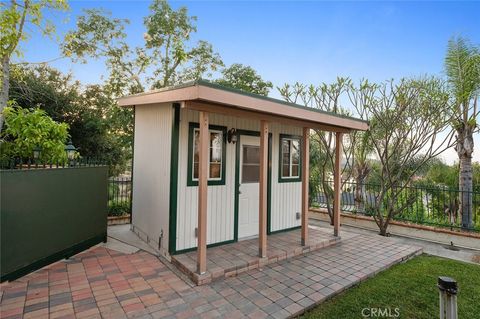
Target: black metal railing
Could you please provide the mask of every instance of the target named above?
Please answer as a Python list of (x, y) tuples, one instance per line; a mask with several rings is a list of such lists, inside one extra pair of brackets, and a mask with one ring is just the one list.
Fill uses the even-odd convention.
[(109, 185), (108, 216), (121, 216), (131, 214), (132, 185), (132, 181), (130, 175), (125, 177), (113, 177), (109, 179)]
[(59, 161), (47, 161), (30, 159), (12, 158), (7, 159), (0, 159), (0, 169), (6, 170), (23, 169), (39, 169), (62, 168), (84, 167), (97, 166), (102, 166), (107, 165), (104, 161), (94, 158), (85, 158), (67, 159)]
[[(342, 185), (341, 208), (343, 212), (372, 216), (375, 212), (375, 207), (379, 208), (385, 212), (388, 205), (392, 205), (401, 212), (394, 216), (393, 220), (404, 221), (418, 224), (461, 229), (465, 229), (480, 232), (480, 186), (475, 186), (472, 192), (461, 191), (456, 188), (447, 187), (442, 185), (416, 186), (403, 186), (393, 187), (390, 192), (385, 193), (383, 199), (380, 198), (380, 185), (370, 184), (362, 184), (358, 185), (354, 182), (344, 181)], [(333, 181), (326, 181), (325, 192), (323, 184), (319, 187), (320, 191), (312, 197), (312, 206), (323, 208), (332, 207), (333, 202), (326, 197), (325, 193), (331, 193), (333, 189)], [(472, 198), (472, 207), (471, 211), (473, 223), (470, 227), (462, 227), (462, 219), (460, 205), (460, 197)]]

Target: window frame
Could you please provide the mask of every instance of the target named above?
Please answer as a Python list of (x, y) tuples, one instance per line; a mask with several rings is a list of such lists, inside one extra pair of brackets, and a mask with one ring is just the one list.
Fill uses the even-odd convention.
[[(302, 163), (302, 137), (297, 135), (283, 134), (279, 134), (279, 141), (278, 145), (279, 149), (278, 172), (278, 183), (298, 182), (302, 182), (302, 168), (303, 170)], [(298, 176), (283, 176), (283, 155), (282, 148), (284, 140), (294, 141), (292, 140), (298, 141), (299, 147), (299, 157), (298, 172)], [(292, 153), (290, 149), (290, 157), (289, 170), (291, 175), (292, 167)]]
[[(209, 132), (220, 132), (222, 135), (221, 168), (220, 172), (221, 174), (221, 178), (212, 179), (208, 176), (208, 186), (225, 185), (226, 163), (226, 149), (227, 145), (226, 141), (227, 131), (227, 127), (223, 126), (213, 125), (209, 125)], [(195, 122), (189, 122), (188, 139), (188, 147), (187, 186), (198, 186), (198, 179), (193, 178), (193, 169), (194, 149), (193, 151), (194, 143), (194, 133), (196, 129), (199, 129), (199, 123)], [(209, 161), (208, 166), (210, 169), (210, 158), (207, 160)], [(208, 152), (208, 156), (210, 157), (210, 152)]]

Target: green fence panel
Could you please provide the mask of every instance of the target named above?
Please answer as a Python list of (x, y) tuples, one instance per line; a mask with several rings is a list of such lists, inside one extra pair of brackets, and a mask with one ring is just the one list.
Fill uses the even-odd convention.
[(108, 172), (107, 166), (87, 167), (20, 170), (0, 170), (1, 194), (1, 281), (11, 280), (53, 262), (72, 255), (105, 240), (107, 232)]

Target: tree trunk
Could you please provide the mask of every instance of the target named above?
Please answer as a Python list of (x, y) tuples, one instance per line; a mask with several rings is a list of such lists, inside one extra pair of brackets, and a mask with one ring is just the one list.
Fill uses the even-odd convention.
[(355, 208), (357, 212), (364, 213), (365, 211), (365, 197), (366, 192), (365, 187), (365, 176), (358, 176), (356, 177), (355, 198), (354, 197), (355, 204)]
[(331, 195), (331, 192), (326, 188), (327, 182), (324, 182), (323, 185), (323, 191), (325, 198), (327, 210), (328, 214), (330, 218), (330, 224), (333, 225), (334, 225), (333, 207), (332, 208), (333, 199)]
[(460, 208), (462, 219), (462, 228), (470, 229), (473, 228), (472, 198), (472, 192), (473, 188), (472, 181), (472, 158), (464, 156), (465, 157), (460, 158), (460, 170), (459, 179), (460, 201)]
[(3, 111), (7, 104), (9, 96), (9, 80), (10, 72), (9, 57), (6, 55), (2, 57), (1, 65), (2, 67), (1, 71), (2, 87), (0, 94), (0, 133), (3, 127), (4, 118)]
[(379, 227), (379, 234), (382, 236), (386, 236), (388, 235), (387, 231), (388, 225), (389, 224), (385, 223)]
[(460, 211), (462, 218), (462, 228), (467, 229), (473, 228), (472, 196), (473, 189), (472, 180), (473, 173), (472, 166), (472, 155), (474, 146), (473, 137), (473, 130), (468, 123), (462, 123), (464, 126), (457, 130), (457, 141), (456, 150), (459, 157), (459, 164), (460, 168), (459, 177), (459, 192)]

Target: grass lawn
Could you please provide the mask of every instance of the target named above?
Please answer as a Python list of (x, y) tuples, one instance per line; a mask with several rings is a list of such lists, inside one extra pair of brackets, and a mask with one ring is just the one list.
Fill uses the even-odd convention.
[[(457, 261), (426, 255), (421, 255), (405, 263), (397, 265), (362, 283), (338, 295), (306, 313), (303, 318), (336, 318), (340, 319), (357, 318), (362, 318), (362, 308), (391, 308), (391, 315), (395, 316), (395, 308), (399, 308), (400, 315), (396, 318), (439, 318), (439, 297), (436, 285), (438, 276), (448, 276), (457, 280), (459, 289), (458, 298), (458, 318), (480, 318), (480, 265), (469, 264)], [(372, 316), (369, 318), (380, 318)]]

